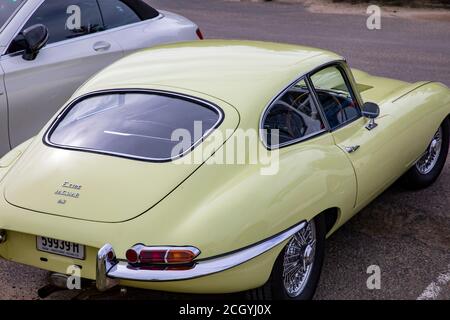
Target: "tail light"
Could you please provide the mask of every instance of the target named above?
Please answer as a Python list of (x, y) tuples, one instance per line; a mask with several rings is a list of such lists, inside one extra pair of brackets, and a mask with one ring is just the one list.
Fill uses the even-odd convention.
[(144, 264), (162, 264), (167, 263), (166, 260), (167, 251), (165, 250), (148, 249), (144, 249), (140, 252), (139, 257), (139, 261)]
[(196, 30), (196, 33), (198, 37), (200, 40), (204, 40), (204, 38), (203, 34), (199, 28)]
[(134, 264), (139, 262), (139, 255), (138, 251), (134, 248), (130, 248), (132, 249), (127, 250), (126, 254), (126, 258), (129, 263)]
[(194, 247), (148, 247), (141, 245), (137, 245), (127, 250), (126, 255), (127, 261), (131, 264), (157, 265), (161, 264), (170, 265), (185, 264), (189, 264), (193, 262), (196, 257), (200, 254), (200, 250)]

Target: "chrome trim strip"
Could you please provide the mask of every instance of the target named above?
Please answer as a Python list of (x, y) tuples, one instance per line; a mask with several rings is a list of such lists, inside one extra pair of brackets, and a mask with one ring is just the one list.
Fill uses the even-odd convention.
[(102, 291), (103, 289), (116, 282), (109, 282), (109, 280), (115, 281), (120, 280), (142, 281), (151, 282), (176, 281), (193, 279), (206, 276), (225, 271), (245, 263), (263, 254), (292, 237), (292, 236), (306, 226), (306, 222), (302, 222), (279, 234), (249, 247), (221, 256), (196, 262), (192, 269), (186, 270), (148, 270), (138, 269), (130, 267), (126, 261), (118, 261), (114, 264), (107, 260), (107, 255), (109, 251), (113, 250), (111, 245), (107, 244), (99, 251), (97, 269), (97, 288)]
[(107, 272), (111, 269), (114, 264), (108, 260), (108, 253), (112, 251), (115, 257), (114, 251), (111, 245), (107, 244), (101, 248), (98, 252), (97, 256), (96, 273), (96, 285), (98, 290), (103, 292), (115, 286), (119, 283), (118, 280), (112, 279), (106, 276)]
[[(269, 103), (264, 109), (260, 116), (259, 122), (259, 126), (260, 140), (265, 148), (268, 150), (272, 150), (281, 149), (281, 148), (296, 144), (313, 137), (317, 135), (321, 134), (326, 130), (319, 132), (314, 133), (309, 135), (305, 137), (301, 137), (297, 139), (273, 146), (269, 146), (265, 138), (265, 129), (263, 124), (272, 106), (285, 94), (293, 87), (301, 81), (304, 80), (308, 87), (308, 90), (312, 90), (307, 82), (307, 74), (303, 74), (303, 75), (297, 78), (293, 81), (286, 87), (284, 87), (281, 91), (276, 94)], [(318, 104), (316, 107), (319, 108)]]
[[(260, 139), (265, 148), (269, 150), (275, 150), (294, 145), (325, 133), (335, 131), (343, 126), (345, 126), (356, 120), (360, 119), (362, 117), (358, 117), (337, 127), (332, 130), (329, 125), (328, 120), (325, 116), (323, 109), (316, 96), (316, 91), (310, 80), (310, 76), (315, 73), (328, 67), (337, 66), (341, 68), (345, 82), (349, 87), (352, 94), (359, 104), (357, 109), (361, 110), (362, 100), (357, 90), (355, 90), (356, 83), (350, 68), (348, 66), (345, 59), (342, 58), (325, 63), (304, 74), (297, 78), (275, 96), (264, 109), (260, 117), (259, 124)], [(304, 80), (314, 97), (314, 103), (318, 109), (325, 127), (325, 129), (306, 136), (271, 147), (269, 147), (264, 137), (264, 128), (263, 124), (268, 112), (274, 103), (299, 82)]]
[(137, 244), (132, 247), (129, 249), (135, 250), (139, 256), (141, 252), (146, 250), (153, 251), (151, 250), (158, 251), (167, 251), (166, 254), (165, 259), (165, 263), (169, 263), (167, 261), (167, 256), (170, 250), (184, 250), (192, 252), (194, 255), (194, 259), (199, 256), (201, 252), (198, 248), (191, 246), (146, 246), (142, 244)]

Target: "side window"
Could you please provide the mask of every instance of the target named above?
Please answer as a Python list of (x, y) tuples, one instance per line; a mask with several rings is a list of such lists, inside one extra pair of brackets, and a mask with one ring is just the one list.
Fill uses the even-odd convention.
[[(49, 30), (49, 44), (93, 33), (103, 30), (103, 24), (99, 8), (96, 0), (46, 0), (34, 13), (23, 28), (24, 29), (36, 24), (44, 24)], [(20, 34), (13, 42), (7, 52), (12, 53), (24, 49), (22, 40)]]
[(104, 21), (105, 27), (107, 29), (109, 29), (134, 23), (142, 21), (138, 14), (123, 1), (119, 0), (98, 0)]
[(329, 124), (332, 130), (355, 119), (360, 117), (360, 111), (357, 103), (351, 92), (351, 91), (346, 82), (342, 72), (338, 67), (332, 66), (324, 69), (311, 76), (311, 80), (316, 91), (319, 100)]
[(312, 96), (304, 80), (303, 80), (290, 88), (278, 99), (269, 107), (263, 119), (263, 127), (265, 134), (265, 139), (267, 146), (272, 148), (294, 142), (316, 134), (324, 130), (324, 125), (319, 112), (313, 101)]

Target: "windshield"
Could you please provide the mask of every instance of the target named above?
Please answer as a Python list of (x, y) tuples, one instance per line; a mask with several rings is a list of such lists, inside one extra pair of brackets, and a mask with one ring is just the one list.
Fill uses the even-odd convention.
[(0, 30), (3, 28), (6, 23), (10, 18), (18, 7), (25, 1), (23, 0), (0, 0)]
[[(48, 142), (55, 146), (152, 161), (167, 161), (181, 156), (188, 152), (213, 129), (220, 123), (222, 114), (219, 109), (208, 103), (184, 97), (167, 94), (148, 92), (125, 92), (123, 93), (112, 93), (96, 94), (85, 98), (71, 106), (60, 118), (50, 131)], [(183, 142), (179, 138), (181, 133), (183, 137)]]

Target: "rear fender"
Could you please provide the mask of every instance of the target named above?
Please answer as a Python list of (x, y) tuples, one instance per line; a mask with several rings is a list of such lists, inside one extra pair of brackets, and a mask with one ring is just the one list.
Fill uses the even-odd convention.
[(409, 87), (399, 91), (386, 102), (380, 105), (382, 116), (390, 116), (395, 118), (398, 134), (403, 135), (403, 140), (404, 149), (402, 152), (409, 152), (409, 161), (406, 168), (411, 167), (423, 153), (431, 139), (441, 124), (450, 115), (450, 91), (444, 84), (433, 82), (428, 82), (409, 86)]
[(15, 148), (9, 152), (0, 159), (0, 183), (6, 175), (13, 166), (17, 161), (23, 154), (28, 147), (29, 147), (33, 140), (33, 137)]

